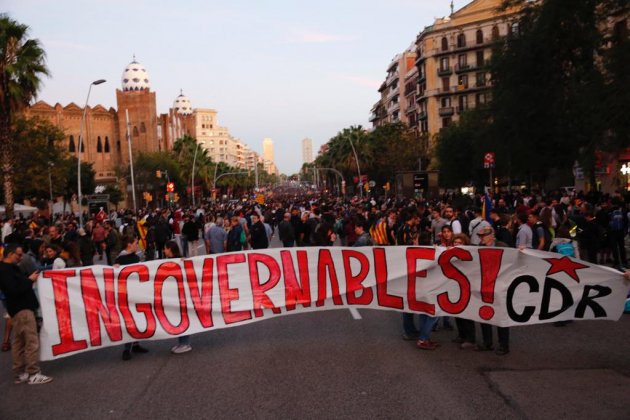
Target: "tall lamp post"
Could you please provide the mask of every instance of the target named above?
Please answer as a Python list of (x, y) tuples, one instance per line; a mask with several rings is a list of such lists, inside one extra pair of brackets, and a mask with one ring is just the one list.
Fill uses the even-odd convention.
[(197, 145), (195, 150), (192, 168), (191, 192), (192, 194), (192, 204), (194, 208), (195, 206), (195, 188), (194, 184), (195, 174), (195, 170), (196, 160), (198, 149), (201, 143), (197, 142)]
[(349, 137), (348, 139), (352, 149), (355, 159), (357, 167), (358, 177), (359, 177), (360, 195), (361, 199), (363, 196), (363, 188), (361, 175), (358, 157), (354, 146), (351, 138)]
[(78, 196), (79, 220), (79, 225), (81, 229), (83, 227), (82, 210), (82, 203), (81, 180), (81, 156), (83, 144), (83, 135), (88, 103), (91, 90), (92, 86), (101, 84), (107, 81), (104, 79), (99, 79), (92, 82), (89, 86), (88, 92), (85, 105), (80, 127), (80, 131), (78, 149), (78, 163), (77, 174)]

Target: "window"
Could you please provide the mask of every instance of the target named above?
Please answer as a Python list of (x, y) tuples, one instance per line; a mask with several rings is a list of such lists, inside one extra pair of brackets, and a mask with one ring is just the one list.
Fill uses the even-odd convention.
[(477, 94), (476, 95), (476, 106), (479, 106), (485, 104), (485, 94), (483, 93), (479, 93)]
[(145, 133), (146, 133), (146, 127), (144, 122), (141, 122), (140, 128), (140, 132)]
[(69, 138), (69, 142), (68, 151), (71, 153), (75, 153), (76, 151), (76, 149), (73, 135), (70, 135)]
[(97, 153), (102, 153), (103, 151), (103, 147), (102, 143), (101, 138), (99, 135), (97, 138)]
[(458, 78), (458, 89), (464, 89), (468, 88), (468, 75), (460, 75)]
[(477, 67), (481, 67), (484, 66), (484, 51), (477, 51), (476, 54), (476, 61)]
[(104, 152), (106, 153), (110, 153), (110, 145), (108, 137), (106, 135), (105, 139)]
[(81, 140), (81, 136), (79, 139), (80, 139), (80, 152), (83, 153), (85, 152), (85, 142)]
[(457, 37), (457, 47), (460, 48), (465, 47), (466, 45), (466, 40), (465, 35), (464, 33), (460, 33)]
[(476, 32), (476, 43), (478, 44), (482, 44), (483, 42), (483, 33), (481, 29), (478, 29)]
[(459, 110), (460, 112), (465, 110), (468, 109), (468, 96), (466, 95), (460, 95), (458, 99)]
[(499, 29), (497, 25), (493, 26), (491, 36), (493, 41), (495, 41), (499, 39), (500, 34), (499, 33)]
[(444, 51), (448, 51), (448, 41), (446, 37), (443, 37), (441, 40), (441, 50)]
[(445, 71), (449, 70), (449, 59), (448, 57), (444, 57), (440, 59), (440, 71)]
[(449, 77), (446, 77), (442, 78), (442, 90), (445, 91), (449, 91), (450, 89), (450, 79)]
[(480, 72), (476, 74), (476, 86), (485, 86), (486, 84), (485, 74), (484, 72)]
[(133, 131), (133, 135), (134, 137), (138, 137), (139, 136), (139, 132), (137, 126), (134, 126)]
[(510, 35), (517, 36), (519, 35), (519, 23), (517, 22), (513, 22), (508, 24), (508, 32)]
[(442, 108), (450, 107), (451, 105), (451, 98), (449, 97), (444, 97), (443, 99), (442, 97), (440, 103)]
[(458, 57), (458, 64), (459, 68), (466, 68), (467, 66), (467, 54), (460, 54)]

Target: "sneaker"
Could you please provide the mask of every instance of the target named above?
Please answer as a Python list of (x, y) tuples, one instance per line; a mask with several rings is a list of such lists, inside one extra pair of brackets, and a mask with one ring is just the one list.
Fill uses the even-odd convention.
[(173, 354), (180, 354), (188, 352), (190, 352), (192, 349), (191, 345), (183, 344), (181, 345), (177, 345), (170, 349)]
[(505, 355), (509, 353), (509, 348), (499, 347), (495, 352), (496, 355), (501, 356)]
[(474, 349), (477, 347), (475, 343), (465, 341), (460, 344), (459, 348), (463, 350)]
[(130, 350), (124, 350), (122, 354), (122, 359), (123, 361), (127, 361), (131, 359), (131, 354)]
[(132, 352), (137, 353), (148, 353), (149, 351), (149, 350), (141, 346), (139, 345), (141, 344), (134, 344), (132, 347)]
[(28, 384), (30, 385), (45, 384), (50, 382), (54, 379), (51, 377), (47, 376), (40, 373), (38, 373), (31, 375), (28, 379)]
[(417, 343), (417, 347), (423, 350), (435, 350), (436, 348), (435, 344), (430, 341), (431, 340), (418, 340)]
[(27, 382), (29, 379), (29, 374), (25, 372), (24, 372), (19, 375), (15, 377), (14, 382), (15, 384), (19, 384)]

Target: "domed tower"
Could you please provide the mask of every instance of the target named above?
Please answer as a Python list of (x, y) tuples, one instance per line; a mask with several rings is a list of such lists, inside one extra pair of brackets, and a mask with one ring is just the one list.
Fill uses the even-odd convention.
[(195, 120), (192, 105), (188, 97), (184, 95), (182, 89), (179, 94), (173, 102), (173, 105), (169, 112), (171, 121), (172, 135), (172, 141), (175, 141), (182, 136), (187, 135), (195, 137)]
[(159, 150), (158, 140), (156, 94), (150, 90), (150, 77), (145, 67), (137, 61), (134, 55), (132, 62), (124, 68), (121, 79), (121, 89), (116, 90), (118, 109), (119, 141), (116, 145), (115, 149), (122, 165), (127, 165), (129, 161), (127, 133), (131, 136), (132, 152), (134, 156), (139, 153), (154, 152)]

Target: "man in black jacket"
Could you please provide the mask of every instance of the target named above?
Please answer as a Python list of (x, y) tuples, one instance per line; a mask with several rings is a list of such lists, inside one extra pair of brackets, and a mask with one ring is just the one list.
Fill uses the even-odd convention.
[(266, 230), (263, 223), (260, 219), (260, 217), (256, 212), (251, 215), (252, 224), (250, 230), (251, 239), (251, 243), (252, 249), (264, 249), (269, 247), (269, 243)]
[(4, 251), (4, 257), (0, 263), (0, 290), (5, 294), (8, 313), (11, 317), (13, 326), (13, 339), (12, 348), (13, 368), (15, 383), (42, 384), (51, 382), (52, 378), (41, 374), (39, 366), (39, 341), (35, 313), (39, 305), (33, 289), (33, 283), (38, 280), (39, 272), (34, 272), (28, 277), (21, 272), (17, 265), (24, 254), (21, 246), (17, 244), (8, 244)]

